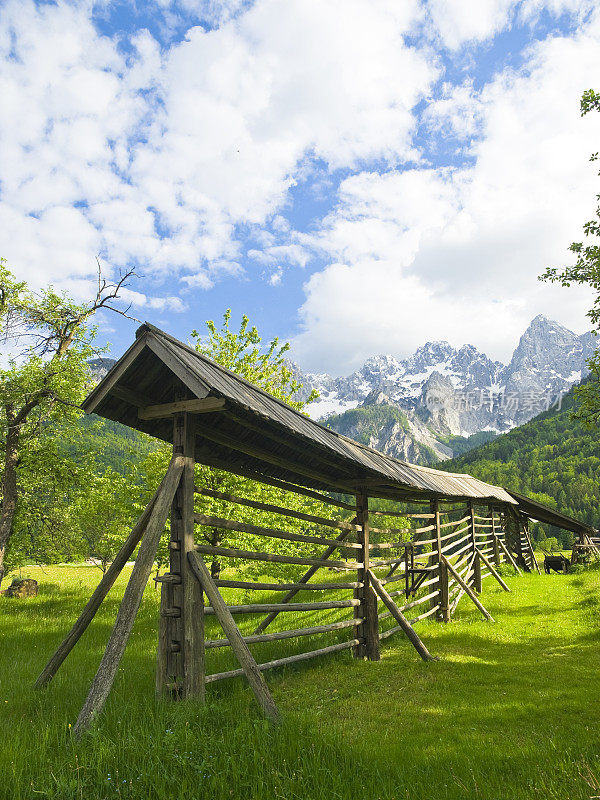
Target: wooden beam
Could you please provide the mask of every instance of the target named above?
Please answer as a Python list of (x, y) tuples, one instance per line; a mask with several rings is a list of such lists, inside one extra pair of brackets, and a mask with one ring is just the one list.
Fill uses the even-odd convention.
[(35, 683), (35, 688), (41, 688), (50, 682), (79, 639), (83, 634), (94, 617), (98, 609), (135, 549), (143, 534), (150, 517), (157, 496), (164, 482), (164, 478), (160, 487), (155, 493), (136, 523), (124, 544), (114, 559), (72, 628), (50, 659)]
[(473, 591), (454, 568), (447, 558), (442, 554), (442, 559), (446, 565), (448, 570), (453, 576), (461, 588), (469, 597), (489, 622), (494, 622), (492, 617), (479, 600)]
[(186, 412), (197, 414), (210, 413), (220, 411), (225, 408), (225, 400), (220, 398), (207, 397), (200, 399), (197, 398), (156, 405), (152, 405), (139, 408), (137, 417), (141, 420), (150, 420), (170, 417), (178, 413)]
[(277, 722), (280, 718), (279, 712), (260, 670), (210, 574), (202, 558), (196, 552), (189, 552), (188, 557), (189, 563), (202, 588), (209, 600), (237, 659), (244, 672), (253, 691), (257, 701), (266, 717)]
[(506, 592), (510, 592), (509, 588), (498, 573), (491, 563), (481, 551), (476, 547), (476, 552), (480, 558), (488, 568), (493, 576), (498, 582)]
[(102, 709), (109, 695), (131, 632), (152, 567), (162, 532), (164, 530), (170, 507), (184, 468), (184, 459), (180, 455), (172, 459), (159, 495), (156, 500), (150, 519), (146, 528), (134, 566), (119, 609), (113, 629), (88, 695), (73, 729), (74, 736), (78, 738), (88, 729)]
[(399, 609), (381, 583), (373, 571), (369, 569), (368, 572), (372, 587), (379, 596), (390, 612), (391, 616), (396, 620), (411, 643), (424, 661), (433, 661), (440, 660), (431, 655), (422, 641), (409, 622)]

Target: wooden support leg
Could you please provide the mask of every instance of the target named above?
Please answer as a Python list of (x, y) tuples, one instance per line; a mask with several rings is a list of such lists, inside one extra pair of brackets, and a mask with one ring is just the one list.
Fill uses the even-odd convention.
[(253, 657), (219, 591), (211, 576), (209, 571), (201, 557), (197, 553), (190, 551), (187, 559), (194, 574), (207, 596), (229, 642), (245, 674), (257, 700), (265, 716), (274, 721), (278, 721), (281, 717), (266, 683)]
[(439, 603), (440, 601), (439, 618), (441, 622), (450, 622), (449, 591), (449, 576), (447, 566), (441, 558), (439, 565)]
[(500, 538), (499, 540), (499, 544), (507, 559), (511, 564), (518, 575), (521, 575), (521, 571), (519, 569), (515, 560), (510, 552), (504, 543)]
[(481, 612), (487, 620), (492, 622), (494, 621), (492, 617), (479, 600), (475, 594), (450, 563), (444, 555), (442, 557), (448, 569), (463, 590)]
[(427, 661), (440, 660), (430, 654), (428, 650), (414, 629), (396, 605), (391, 597), (373, 572), (369, 570), (370, 581), (374, 590), (379, 596), (389, 610), (391, 615), (398, 623), (423, 660)]
[(476, 558), (481, 560), (488, 568), (493, 576), (498, 582), (506, 592), (510, 592), (510, 589), (484, 554), (477, 548), (476, 554)]
[(481, 562), (479, 552), (476, 548), (475, 553), (473, 564), (473, 588), (476, 593), (481, 594), (482, 590)]
[(149, 578), (161, 535), (164, 530), (170, 506), (184, 469), (184, 460), (180, 455), (172, 459), (165, 480), (162, 485), (144, 534), (133, 570), (122, 600), (112, 632), (97, 672), (73, 730), (74, 735), (78, 738), (87, 730), (103, 707), (110, 692), (139, 608), (144, 590)]
[(360, 527), (359, 541), (362, 546), (361, 551), (361, 559), (363, 566), (358, 572), (358, 580), (363, 584), (362, 588), (355, 590), (355, 598), (360, 599), (360, 605), (355, 608), (355, 616), (363, 620), (358, 629), (358, 637), (362, 642), (353, 649), (354, 656), (358, 658), (365, 658), (376, 661), (380, 659), (379, 638), (378, 632), (379, 624), (377, 604), (377, 599), (371, 583), (369, 564), (369, 552), (370, 548), (369, 535), (368, 498), (366, 492), (358, 492), (357, 497), (357, 522)]
[(492, 521), (492, 542), (493, 546), (494, 560), (496, 566), (500, 566), (501, 560), (499, 542), (496, 525), (496, 519), (494, 509), (490, 507), (490, 513)]
[(164, 478), (163, 481), (139, 518), (125, 542), (107, 570), (99, 584), (68, 634), (49, 660), (36, 682), (35, 687), (40, 688), (48, 684), (52, 679), (94, 617), (99, 607), (110, 590), (141, 539), (150, 518), (157, 497), (164, 483)]

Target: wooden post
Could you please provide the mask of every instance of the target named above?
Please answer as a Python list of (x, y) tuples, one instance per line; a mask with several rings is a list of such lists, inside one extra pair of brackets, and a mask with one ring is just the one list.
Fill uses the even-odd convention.
[(473, 588), (475, 592), (482, 593), (481, 563), (477, 549), (476, 540), (476, 529), (474, 507), (473, 501), (468, 503), (470, 519), (470, 531), (473, 555), (474, 555), (473, 566)]
[(159, 652), (157, 658), (156, 688), (160, 695), (167, 690), (173, 698), (204, 698), (204, 609), (202, 589), (195, 577), (186, 555), (194, 550), (194, 419), (187, 411), (174, 416), (173, 453), (184, 457), (184, 471), (171, 508), (170, 574), (173, 580), (164, 587), (161, 596), (161, 620), (159, 626)]
[(499, 541), (496, 528), (496, 521), (494, 508), (490, 506), (489, 509), (492, 521), (492, 537), (494, 558), (494, 562), (496, 566), (500, 566), (501, 562), (501, 557), (500, 552)]
[(439, 608), (436, 617), (440, 621), (449, 622), (448, 583), (448, 572), (442, 560), (442, 550), (439, 503), (438, 499), (430, 501), (430, 513), (433, 514), (434, 519), (436, 542), (434, 545), (434, 555), (431, 561), (431, 566), (437, 566), (438, 577), (437, 584), (437, 595), (432, 598), (430, 602), (430, 608), (439, 604)]
[(477, 554), (483, 563), (487, 566), (490, 571), (492, 575), (506, 592), (510, 592), (509, 588), (491, 563), (481, 551), (477, 550)]
[(358, 536), (358, 540), (361, 545), (361, 559), (363, 566), (358, 572), (358, 581), (363, 583), (362, 588), (355, 590), (354, 597), (360, 600), (360, 605), (355, 607), (355, 618), (362, 618), (362, 622), (358, 627), (358, 637), (362, 642), (353, 649), (354, 656), (358, 658), (365, 658), (376, 661), (380, 659), (379, 642), (379, 627), (377, 597), (372, 587), (369, 570), (370, 566), (369, 549), (370, 545), (369, 528), (368, 495), (364, 490), (356, 494), (357, 524), (361, 527)]

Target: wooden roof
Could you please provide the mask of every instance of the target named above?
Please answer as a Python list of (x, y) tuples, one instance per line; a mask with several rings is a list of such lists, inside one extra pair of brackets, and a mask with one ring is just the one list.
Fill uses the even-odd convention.
[(581, 522), (567, 515), (563, 514), (540, 503), (513, 491), (509, 492), (518, 503), (520, 512), (529, 518), (543, 523), (550, 524), (562, 529), (570, 531), (577, 534), (586, 533), (593, 535), (596, 533), (595, 529), (590, 525)]
[(136, 340), (84, 402), (84, 410), (116, 421), (166, 441), (172, 441), (172, 419), (168, 417), (153, 419), (140, 419), (140, 408), (187, 399), (218, 398), (224, 401), (222, 410), (197, 414), (196, 460), (201, 463), (256, 478), (278, 478), (304, 486), (330, 491), (351, 492), (364, 486), (371, 496), (401, 499), (468, 499), (517, 505), (517, 501), (504, 489), (463, 474), (452, 474), (403, 462), (365, 446), (324, 427), (152, 325), (146, 322), (137, 331)]

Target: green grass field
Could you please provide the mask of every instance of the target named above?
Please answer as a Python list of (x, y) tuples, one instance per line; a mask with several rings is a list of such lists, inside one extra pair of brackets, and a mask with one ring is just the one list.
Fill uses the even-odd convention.
[[(337, 800), (459, 799), (517, 800), (533, 798), (575, 800), (600, 796), (600, 570), (567, 575), (506, 577), (513, 593), (503, 593), (490, 577), (485, 582), (482, 600), (498, 622), (488, 625), (464, 597), (452, 624), (423, 621), (417, 628), (432, 653), (441, 657), (440, 662), (423, 664), (401, 634), (384, 642), (380, 663), (353, 661), (348, 651), (265, 675), (285, 720), (274, 728), (260, 718), (247, 685), (240, 678), (208, 687), (207, 704), (155, 702), (153, 692), (158, 593), (149, 585), (114, 689), (96, 730), (76, 744), (70, 733), (108, 637), (125, 581), (120, 579), (92, 625), (46, 691), (32, 690), (35, 678), (97, 583), (101, 573), (94, 567), (53, 567), (26, 571), (40, 582), (40, 597), (27, 600), (0, 599), (0, 721), (3, 729), (0, 753), (0, 797), (15, 800), (98, 800), (102, 798), (232, 798), (236, 800)], [(253, 649), (261, 661), (295, 652), (299, 643), (279, 642)], [(221, 650), (211, 651), (210, 672), (229, 668), (231, 656)], [(301, 642), (306, 650), (334, 642), (328, 636)], [(279, 628), (312, 624), (288, 613)]]

